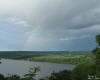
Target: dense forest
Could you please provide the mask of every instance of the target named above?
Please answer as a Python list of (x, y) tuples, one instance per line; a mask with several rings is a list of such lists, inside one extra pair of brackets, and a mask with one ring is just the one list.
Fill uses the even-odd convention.
[[(96, 37), (96, 41), (98, 44), (98, 46), (92, 51), (94, 56), (95, 56), (95, 58), (93, 62), (86, 62), (78, 64), (72, 71), (66, 70), (55, 73), (54, 71), (50, 76), (48, 76), (42, 79), (38, 79), (41, 80), (100, 80), (100, 35), (97, 35)], [(7, 77), (6, 77), (1, 74), (0, 76), (0, 80), (35, 80), (35, 77), (38, 71), (40, 71), (40, 68), (38, 67), (34, 67), (36, 68), (30, 68), (28, 73), (26, 73), (22, 79), (20, 76), (16, 75), (10, 75)]]

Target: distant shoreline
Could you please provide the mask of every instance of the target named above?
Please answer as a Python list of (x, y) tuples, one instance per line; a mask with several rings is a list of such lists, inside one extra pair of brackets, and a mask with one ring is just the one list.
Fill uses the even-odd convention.
[(94, 60), (94, 55), (89, 51), (75, 51), (71, 52), (43, 52), (45, 53), (41, 52), (28, 52), (30, 53), (26, 52), (0, 52), (0, 58), (8, 59), (19, 60), (29, 61), (44, 62), (54, 63), (63, 64), (78, 64), (89, 61), (89, 62), (93, 62)]

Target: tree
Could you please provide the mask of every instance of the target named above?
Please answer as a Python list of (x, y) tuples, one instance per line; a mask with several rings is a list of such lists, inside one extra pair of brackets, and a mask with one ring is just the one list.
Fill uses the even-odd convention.
[(96, 74), (100, 79), (100, 35), (97, 35), (96, 37), (96, 41), (98, 44), (98, 45), (93, 51), (94, 55), (95, 53), (96, 59)]
[(100, 35), (97, 35), (96, 37), (96, 41), (100, 47)]
[[(5, 80), (21, 80), (20, 77), (21, 76), (15, 75), (9, 75), (8, 78), (7, 76)], [(0, 78), (0, 80), (1, 80), (1, 79)]]
[(5, 78), (1, 73), (0, 76), (0, 80), (5, 80)]
[(71, 80), (71, 71), (67, 70), (65, 70), (55, 73), (54, 71), (49, 78), (49, 80)]
[(32, 67), (34, 68), (30, 68), (28, 73), (23, 76), (26, 77), (21, 80), (35, 80), (35, 76), (36, 76), (38, 71), (40, 71), (40, 67)]
[(95, 76), (96, 71), (95, 68), (95, 64), (93, 63), (82, 63), (84, 64), (80, 64), (77, 66), (75, 68), (72, 72), (72, 80), (88, 80), (88, 75), (90, 75), (91, 77), (91, 75), (94, 76)]

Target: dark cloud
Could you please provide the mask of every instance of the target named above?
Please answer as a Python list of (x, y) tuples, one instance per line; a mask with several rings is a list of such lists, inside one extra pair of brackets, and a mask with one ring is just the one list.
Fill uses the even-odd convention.
[(99, 24), (100, 22), (100, 5), (100, 0), (74, 0), (42, 0), (13, 0), (15, 1), (9, 0), (1, 0), (0, 3), (0, 15), (2, 16), (6, 16), (14, 20), (15, 23), (24, 24), (22, 25), (31, 26), (40, 26), (41, 24), (41, 28), (43, 26), (51, 28), (56, 28), (65, 29), (69, 28), (70, 29), (74, 29), (90, 27), (93, 25)]
[[(26, 29), (31, 29), (26, 31), (24, 27), (23, 30), (30, 33), (32, 29), (34, 29), (34, 33), (31, 41), (30, 42), (30, 43), (35, 45), (31, 45), (31, 47), (40, 46), (44, 49), (45, 47), (46, 49), (46, 45), (50, 45), (50, 49), (51, 47), (56, 48), (57, 46), (57, 49), (62, 48), (63, 48), (62, 46), (65, 42), (64, 43), (59, 39), (64, 38), (66, 38), (67, 39), (71, 37), (71, 39), (74, 38), (78, 38), (78, 40), (80, 36), (84, 35), (84, 36), (88, 34), (88, 35), (92, 35), (95, 36), (98, 32), (99, 34), (100, 26), (100, 0), (0, 0), (0, 18), (6, 19), (12, 22), (16, 25), (20, 25), (25, 27), (29, 27)], [(69, 41), (68, 41), (66, 45), (68, 46), (73, 43)], [(35, 48), (38, 49), (38, 48), (39, 47)], [(18, 35), (20, 34), (15, 34)], [(29, 45), (28, 48), (30, 45), (29, 43)], [(93, 28), (94, 27), (96, 28)]]

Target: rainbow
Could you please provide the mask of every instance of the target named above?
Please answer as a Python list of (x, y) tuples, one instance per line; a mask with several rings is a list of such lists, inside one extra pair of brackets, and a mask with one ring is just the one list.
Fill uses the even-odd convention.
[(25, 50), (26, 47), (32, 38), (32, 37), (34, 30), (33, 28), (32, 30), (28, 35), (28, 36), (25, 41), (24, 44), (23, 50)]

